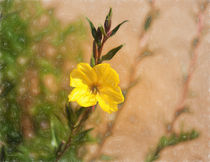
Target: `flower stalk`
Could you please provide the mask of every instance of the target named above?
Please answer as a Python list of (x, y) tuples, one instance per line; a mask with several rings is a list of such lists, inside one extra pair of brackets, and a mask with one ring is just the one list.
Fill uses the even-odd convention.
[(122, 103), (124, 100), (121, 90), (118, 85), (119, 83), (119, 77), (116, 71), (111, 68), (109, 64), (102, 63), (103, 61), (107, 61), (112, 59), (116, 54), (123, 46), (123, 44), (111, 50), (106, 54), (102, 56), (103, 47), (106, 41), (117, 32), (121, 25), (127, 21), (124, 21), (110, 31), (111, 25), (112, 10), (111, 7), (107, 16), (104, 23), (104, 27), (100, 25), (97, 30), (91, 21), (87, 18), (90, 26), (93, 39), (92, 55), (90, 61), (90, 66), (86, 63), (81, 63), (77, 65), (77, 68), (72, 71), (70, 75), (70, 86), (74, 87), (73, 91), (69, 94), (69, 102), (73, 102), (75, 101), (81, 106), (78, 110), (73, 110), (70, 103), (66, 105), (66, 113), (70, 130), (69, 138), (65, 144), (61, 143), (56, 152), (56, 161), (59, 161), (62, 157), (67, 151), (75, 142), (75, 138), (79, 138), (76, 141), (93, 129), (83, 130), (83, 129), (87, 120), (92, 112), (96, 108), (97, 102), (104, 111), (110, 113), (118, 110), (118, 104)]
[[(78, 134), (84, 125), (86, 120), (87, 120), (92, 111), (92, 109), (91, 108), (95, 106), (93, 106), (91, 107), (86, 109), (83, 116), (82, 117), (82, 118), (79, 123), (78, 126), (74, 127), (76, 126), (73, 126), (68, 139), (63, 149), (59, 151), (57, 151), (56, 156), (56, 162), (58, 162), (63, 155), (64, 155), (71, 145), (72, 143), (72, 138)], [(63, 145), (63, 143), (60, 144)], [(68, 110), (68, 107), (67, 108)]]

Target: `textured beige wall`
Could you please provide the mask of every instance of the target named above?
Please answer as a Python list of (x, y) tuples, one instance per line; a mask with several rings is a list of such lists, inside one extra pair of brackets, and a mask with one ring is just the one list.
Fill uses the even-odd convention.
[[(189, 84), (189, 89), (184, 103), (190, 107), (190, 112), (182, 115), (175, 121), (175, 129), (178, 133), (181, 129), (188, 130), (194, 128), (202, 133), (198, 139), (165, 149), (161, 154), (159, 161), (175, 162), (180, 161), (200, 161), (205, 162), (210, 161), (210, 32), (210, 6), (208, 5), (206, 10), (202, 15), (202, 22), (203, 26), (201, 35), (200, 43), (196, 50), (192, 50), (192, 42), (198, 33), (198, 23), (196, 20), (199, 13), (201, 5), (204, 1), (196, 0), (156, 0), (152, 9), (147, 0), (47, 0), (43, 2), (48, 6), (56, 6), (56, 15), (66, 23), (75, 19), (79, 16), (83, 17), (87, 15), (96, 25), (103, 23), (105, 16), (108, 11), (109, 7), (113, 7), (113, 26), (128, 18), (129, 23), (125, 24), (116, 35), (106, 44), (104, 52), (120, 44), (125, 43), (127, 44), (110, 63), (119, 73), (122, 87), (126, 87), (130, 76), (130, 69), (135, 62), (136, 58), (142, 49), (142, 40), (147, 44), (149, 49), (153, 51), (153, 55), (142, 60), (136, 67), (137, 71), (135, 76), (140, 76), (140, 82), (130, 91), (125, 104), (119, 114), (111, 136), (106, 139), (104, 144), (100, 151), (105, 154), (115, 157), (115, 161), (143, 161), (150, 148), (154, 147), (161, 136), (166, 134), (166, 124), (172, 121), (177, 107), (181, 100), (184, 86), (183, 80), (189, 69), (192, 51), (196, 51), (198, 56), (194, 65), (195, 69)], [(103, 134), (107, 127), (107, 122), (115, 120), (116, 114), (109, 115), (103, 112), (98, 109), (90, 122), (90, 126), (95, 126), (94, 134)], [(159, 15), (154, 21), (151, 27), (144, 38), (140, 37), (146, 14), (153, 9), (159, 9)], [(89, 153), (86, 161), (98, 151), (99, 145), (89, 145)], [(89, 60), (92, 40), (90, 39), (87, 49), (87, 61)]]

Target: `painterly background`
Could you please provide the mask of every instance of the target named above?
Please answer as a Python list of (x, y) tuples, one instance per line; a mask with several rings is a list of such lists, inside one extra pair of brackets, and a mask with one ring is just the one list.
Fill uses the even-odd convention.
[[(207, 3), (207, 9), (200, 15), (205, 1), (185, 0), (166, 0), (156, 1), (151, 3), (145, 0), (112, 0), (108, 1), (102, 0), (98, 1), (90, 0), (72, 0), (70, 1), (64, 0), (58, 1), (54, 0), (50, 1), (44, 1), (46, 5), (56, 5), (57, 16), (64, 21), (71, 21), (82, 15), (90, 18), (96, 24), (102, 23), (106, 12), (110, 6), (113, 8), (113, 24), (117, 24), (127, 18), (129, 22), (123, 26), (117, 35), (105, 46), (105, 51), (115, 45), (122, 43), (126, 44), (117, 56), (111, 61), (111, 65), (119, 72), (122, 88), (128, 86), (131, 77), (140, 77), (139, 81), (129, 92), (127, 99), (120, 112), (110, 116), (98, 109), (99, 118), (93, 117), (90, 123), (92, 125), (96, 124), (95, 133), (99, 136), (104, 133), (111, 134), (100, 144), (90, 145), (87, 160), (92, 158), (98, 154), (108, 155), (115, 158), (116, 161), (143, 161), (147, 152), (155, 146), (162, 135), (167, 134), (167, 124), (172, 121), (178, 105), (183, 96), (184, 82), (186, 76), (191, 65), (192, 54), (196, 51), (197, 57), (194, 65), (194, 71), (190, 81), (188, 91), (184, 102), (190, 109), (190, 113), (181, 114), (174, 124), (174, 129), (179, 132), (180, 129), (187, 130), (194, 128), (200, 132), (200, 137), (192, 141), (166, 148), (161, 154), (159, 161), (210, 161), (210, 130), (209, 126), (210, 120), (210, 60), (210, 37), (209, 33), (210, 21), (210, 7)], [(151, 26), (146, 33), (143, 32), (145, 20), (148, 15), (155, 12), (152, 21)], [(139, 61), (135, 61), (146, 47), (152, 54)], [(91, 51), (91, 45), (89, 40), (86, 52), (87, 58), (87, 62)], [(200, 42), (199, 46), (193, 47), (193, 41), (199, 36)], [(199, 31), (199, 16), (202, 16), (202, 31)], [(114, 120), (114, 127), (110, 128), (108, 123), (113, 124)], [(133, 68), (137, 68), (135, 72)]]
[[(19, 95), (18, 103), (23, 107), (21, 119), (24, 137), (33, 139), (36, 133), (35, 128), (40, 126), (44, 130), (50, 128), (47, 117), (43, 115), (55, 107), (60, 107), (65, 101), (64, 97), (70, 92), (69, 83), (69, 74), (78, 62), (89, 62), (91, 54), (92, 40), (86, 17), (90, 18), (95, 25), (102, 24), (110, 6), (113, 10), (113, 17), (112, 22), (114, 26), (126, 19), (128, 23), (124, 24), (116, 35), (108, 41), (104, 48), (103, 53), (120, 44), (126, 43), (121, 51), (108, 63), (119, 73), (122, 89), (127, 90), (125, 103), (121, 105), (119, 111), (110, 115), (97, 108), (88, 121), (87, 128), (95, 127), (91, 134), (97, 140), (79, 149), (79, 156), (86, 161), (96, 160), (127, 161), (144, 161), (145, 157), (155, 148), (161, 137), (169, 135), (171, 130), (177, 133), (194, 129), (199, 132), (199, 138), (164, 148), (161, 152), (158, 161), (176, 162), (181, 161), (200, 161), (205, 162), (210, 161), (210, 66), (210, 6), (207, 0), (162, 0), (158, 1), (134, 0), (41, 0), (45, 8), (54, 8), (53, 12), (62, 25), (55, 29), (60, 29), (70, 23), (74, 28), (73, 32), (68, 29), (53, 42), (56, 48), (48, 42), (60, 31), (54, 31), (40, 42), (42, 35), (36, 36), (37, 42), (33, 47), (38, 55), (32, 57), (32, 65), (28, 66), (28, 70), (22, 70), (23, 76), (18, 83)], [(33, 34), (33, 28), (37, 30), (44, 29), (49, 17), (44, 16), (34, 22), (31, 30)], [(24, 64), (25, 55), (17, 59), (18, 64)], [(65, 33), (74, 33), (64, 42)], [(183, 112), (179, 112), (181, 107), (186, 107)], [(44, 106), (50, 109), (40, 110)], [(34, 124), (32, 120), (41, 120)], [(59, 110), (53, 110), (53, 113), (59, 112)], [(43, 104), (43, 97), (47, 101)], [(40, 132), (40, 136), (45, 135)]]

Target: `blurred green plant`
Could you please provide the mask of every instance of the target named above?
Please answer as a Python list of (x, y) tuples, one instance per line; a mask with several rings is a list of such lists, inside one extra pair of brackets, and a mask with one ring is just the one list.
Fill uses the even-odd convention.
[(147, 156), (145, 160), (145, 162), (150, 162), (154, 161), (158, 159), (160, 155), (160, 152), (164, 149), (171, 146), (179, 144), (183, 142), (189, 141), (194, 139), (198, 137), (199, 135), (198, 131), (192, 130), (187, 132), (182, 132), (179, 134), (172, 133), (171, 135), (167, 136), (162, 136), (159, 141), (159, 142), (154, 150), (151, 151)]
[[(83, 51), (82, 46), (87, 38), (87, 31), (85, 26), (81, 19), (80, 19), (65, 26), (55, 17), (53, 9), (44, 9), (39, 1), (15, 0), (4, 0), (0, 2), (0, 147), (1, 151), (0, 156), (0, 161), (36, 161), (40, 160), (47, 161), (55, 161), (57, 155), (71, 132), (75, 129), (74, 125), (68, 124), (70, 119), (67, 112), (73, 109), (68, 106), (64, 107), (69, 89), (64, 89), (63, 85), (69, 82), (64, 82), (69, 76), (69, 71), (68, 67), (71, 62), (80, 62), (83, 60)], [(69, 155), (63, 156), (61, 160), (78, 160), (77, 151), (81, 144), (93, 141), (87, 133), (91, 130), (82, 131), (83, 123), (77, 129), (78, 133), (73, 139), (73, 146), (68, 151)], [(84, 115), (83, 109), (80, 109), (76, 112), (75, 119)], [(64, 62), (69, 59), (70, 62)], [(67, 69), (64, 65), (66, 63)]]
[[(93, 109), (76, 106), (66, 101), (70, 89), (66, 88), (69, 83), (69, 72), (71, 69), (71, 62), (81, 62), (83, 59), (83, 51), (82, 47), (87, 37), (86, 28), (81, 19), (65, 26), (55, 17), (53, 9), (44, 9), (39, 1), (15, 0), (4, 0), (0, 2), (0, 101), (0, 161), (60, 161), (81, 161), (82, 159), (78, 155), (78, 150), (84, 143), (91, 142), (97, 142), (88, 133), (93, 129), (85, 129), (85, 123)], [(90, 20), (89, 21), (94, 39), (93, 48), (93, 54), (91, 60), (91, 65), (93, 66), (103, 61), (112, 59), (114, 56), (122, 47), (121, 45), (113, 49), (103, 56), (101, 54), (103, 46), (107, 39), (114, 35), (125, 21), (121, 23), (112, 30), (110, 30), (111, 24), (112, 9), (111, 8), (105, 20), (104, 27), (100, 26), (96, 29)]]

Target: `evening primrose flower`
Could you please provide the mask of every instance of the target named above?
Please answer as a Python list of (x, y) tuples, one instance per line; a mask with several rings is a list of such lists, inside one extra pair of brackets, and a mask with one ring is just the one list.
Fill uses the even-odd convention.
[(106, 63), (99, 64), (95, 66), (92, 68), (89, 64), (85, 63), (81, 63), (77, 65), (77, 68), (72, 71), (70, 75), (70, 86), (74, 87), (73, 91), (69, 94), (69, 102), (74, 101), (76, 101), (80, 106), (84, 107), (88, 107), (96, 105), (98, 101), (101, 108), (105, 111), (109, 113), (114, 112), (118, 110), (118, 104), (124, 102), (124, 97), (120, 88), (118, 85), (119, 83), (119, 77), (117, 73), (114, 69), (112, 69), (110, 65)]

